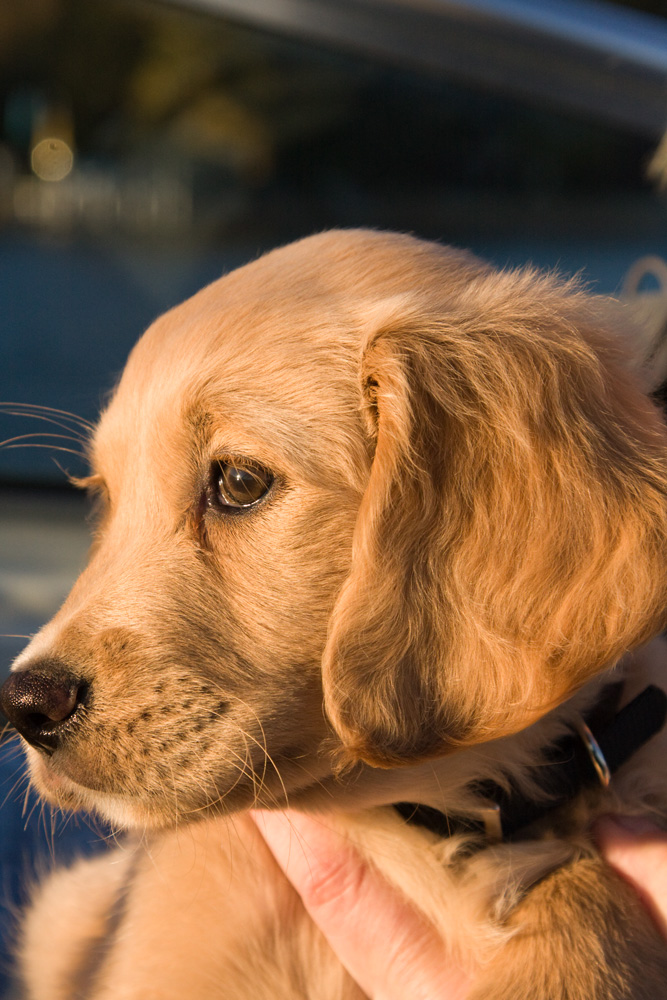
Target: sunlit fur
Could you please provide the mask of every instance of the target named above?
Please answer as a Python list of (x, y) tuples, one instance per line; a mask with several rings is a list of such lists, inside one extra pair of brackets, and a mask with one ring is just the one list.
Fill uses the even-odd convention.
[[(624, 307), (532, 270), (498, 272), (465, 253), (401, 236), (358, 231), (323, 234), (279, 250), (220, 280), (155, 322), (138, 344), (92, 440), (90, 487), (102, 504), (90, 561), (63, 607), (17, 660), (16, 671), (64, 666), (90, 685), (90, 699), (51, 758), (29, 750), (33, 781), (45, 797), (68, 808), (92, 808), (116, 824), (144, 830), (142, 845), (55, 876), (37, 896), (24, 928), (21, 963), (32, 1000), (70, 999), (85, 979), (85, 960), (120, 884), (130, 878), (125, 919), (86, 986), (85, 998), (201, 997), (346, 1000), (360, 996), (306, 916), (242, 810), (290, 805), (327, 814), (439, 929), (462, 963), (481, 968), (478, 1000), (656, 1000), (667, 972), (667, 952), (631, 894), (599, 859), (586, 833), (593, 814), (614, 808), (667, 821), (664, 735), (655, 739), (621, 771), (610, 794), (593, 793), (519, 843), (488, 847), (463, 860), (461, 837), (442, 840), (404, 823), (387, 804), (406, 799), (464, 813), (479, 805), (470, 784), (480, 779), (510, 780), (539, 796), (528, 768), (540, 766), (546, 748), (594, 702), (611, 671), (626, 679), (626, 700), (649, 678), (665, 685), (665, 653), (659, 645), (625, 657), (661, 630), (667, 606), (667, 442), (662, 417), (648, 397), (652, 376), (631, 356), (632, 326)], [(211, 462), (248, 458), (276, 476), (268, 497), (241, 515), (221, 514), (206, 499)], [(54, 912), (72, 916), (53, 934)]]
[(516, 731), (562, 701), (596, 671), (656, 631), (665, 618), (665, 446), (663, 425), (624, 368), (621, 345), (609, 339), (605, 305), (532, 273), (483, 273), (473, 277), (457, 295), (445, 281), (377, 309), (365, 339), (362, 367), (371, 431), (377, 433), (375, 460), (355, 531), (353, 568), (335, 609), (325, 663), (327, 707), (351, 754), (385, 766)]

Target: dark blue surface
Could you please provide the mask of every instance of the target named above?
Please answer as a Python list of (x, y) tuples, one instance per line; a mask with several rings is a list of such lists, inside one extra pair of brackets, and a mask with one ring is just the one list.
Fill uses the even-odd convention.
[(31, 885), (53, 867), (66, 864), (76, 857), (106, 849), (109, 833), (99, 821), (82, 816), (65, 816), (42, 805), (32, 791), (28, 791), (28, 781), (23, 754), (15, 737), (0, 743), (0, 997), (5, 997), (12, 984), (12, 945), (18, 915), (25, 903)]
[[(41, 238), (5, 234), (0, 240), (0, 400), (51, 406), (69, 411), (94, 421), (121, 372), (131, 347), (156, 317), (243, 261), (235, 254), (117, 249), (110, 245), (63, 241), (59, 243)], [(63, 483), (64, 477), (45, 450), (28, 448), (0, 451), (0, 478)], [(34, 422), (0, 416), (0, 439), (41, 429)], [(63, 465), (76, 474), (82, 473), (69, 455), (55, 453)], [(52, 431), (57, 429), (46, 424), (41, 430)]]

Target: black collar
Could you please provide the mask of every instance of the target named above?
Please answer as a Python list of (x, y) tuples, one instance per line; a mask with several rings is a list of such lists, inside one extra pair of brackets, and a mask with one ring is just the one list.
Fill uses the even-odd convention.
[(493, 781), (483, 781), (469, 787), (469, 791), (480, 797), (482, 804), (477, 814), (464, 816), (442, 812), (429, 806), (404, 802), (395, 804), (394, 808), (409, 822), (425, 827), (443, 838), (460, 833), (485, 833), (491, 841), (518, 839), (522, 829), (572, 800), (585, 789), (596, 786), (608, 787), (612, 774), (662, 728), (667, 717), (667, 695), (652, 684), (620, 711), (615, 711), (623, 685), (615, 684), (605, 689), (601, 699), (575, 730), (563, 737), (546, 751), (540, 768), (534, 770), (533, 779), (545, 794), (545, 801), (537, 802), (528, 798), (514, 786), (504, 787)]

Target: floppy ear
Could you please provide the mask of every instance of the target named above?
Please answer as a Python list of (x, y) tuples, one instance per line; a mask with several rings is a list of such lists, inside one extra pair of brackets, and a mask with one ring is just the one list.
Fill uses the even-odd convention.
[(595, 299), (551, 278), (526, 271), (500, 274), (485, 271), (444, 307), (425, 298), (386, 306), (390, 315), (370, 325), (361, 362), (362, 393), (369, 432), (375, 437), (375, 454), (356, 529), (351, 571), (335, 607), (323, 666), (326, 710), (343, 741), (345, 758), (387, 767), (439, 755), (449, 749), (502, 736), (526, 727), (631, 647), (651, 637), (663, 623), (667, 606), (667, 442), (661, 416), (628, 370), (607, 300)]

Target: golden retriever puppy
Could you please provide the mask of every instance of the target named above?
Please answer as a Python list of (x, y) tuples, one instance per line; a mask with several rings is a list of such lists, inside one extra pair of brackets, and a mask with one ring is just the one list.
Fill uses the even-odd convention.
[(139, 341), (91, 442), (89, 488), (101, 506), (90, 561), (61, 610), (20, 655), (2, 692), (3, 707), (27, 742), (32, 779), (44, 798), (67, 809), (92, 809), (117, 825), (141, 832), (127, 847), (55, 874), (36, 894), (21, 935), (20, 964), (31, 1000), (199, 1000), (353, 1000), (361, 995), (311, 923), (245, 811), (254, 805), (325, 812), (437, 929), (458, 960), (476, 969), (477, 1000), (654, 1000), (666, 994), (667, 949), (629, 889), (600, 860), (587, 833), (591, 819), (605, 809), (648, 814), (667, 824), (664, 717), (667, 656), (659, 640), (633, 654), (661, 630), (667, 610), (667, 434), (646, 374), (630, 356), (631, 320), (624, 307), (532, 270), (499, 272), (463, 252), (397, 235), (353, 231), (322, 234), (275, 251), (214, 283), (158, 320)]

